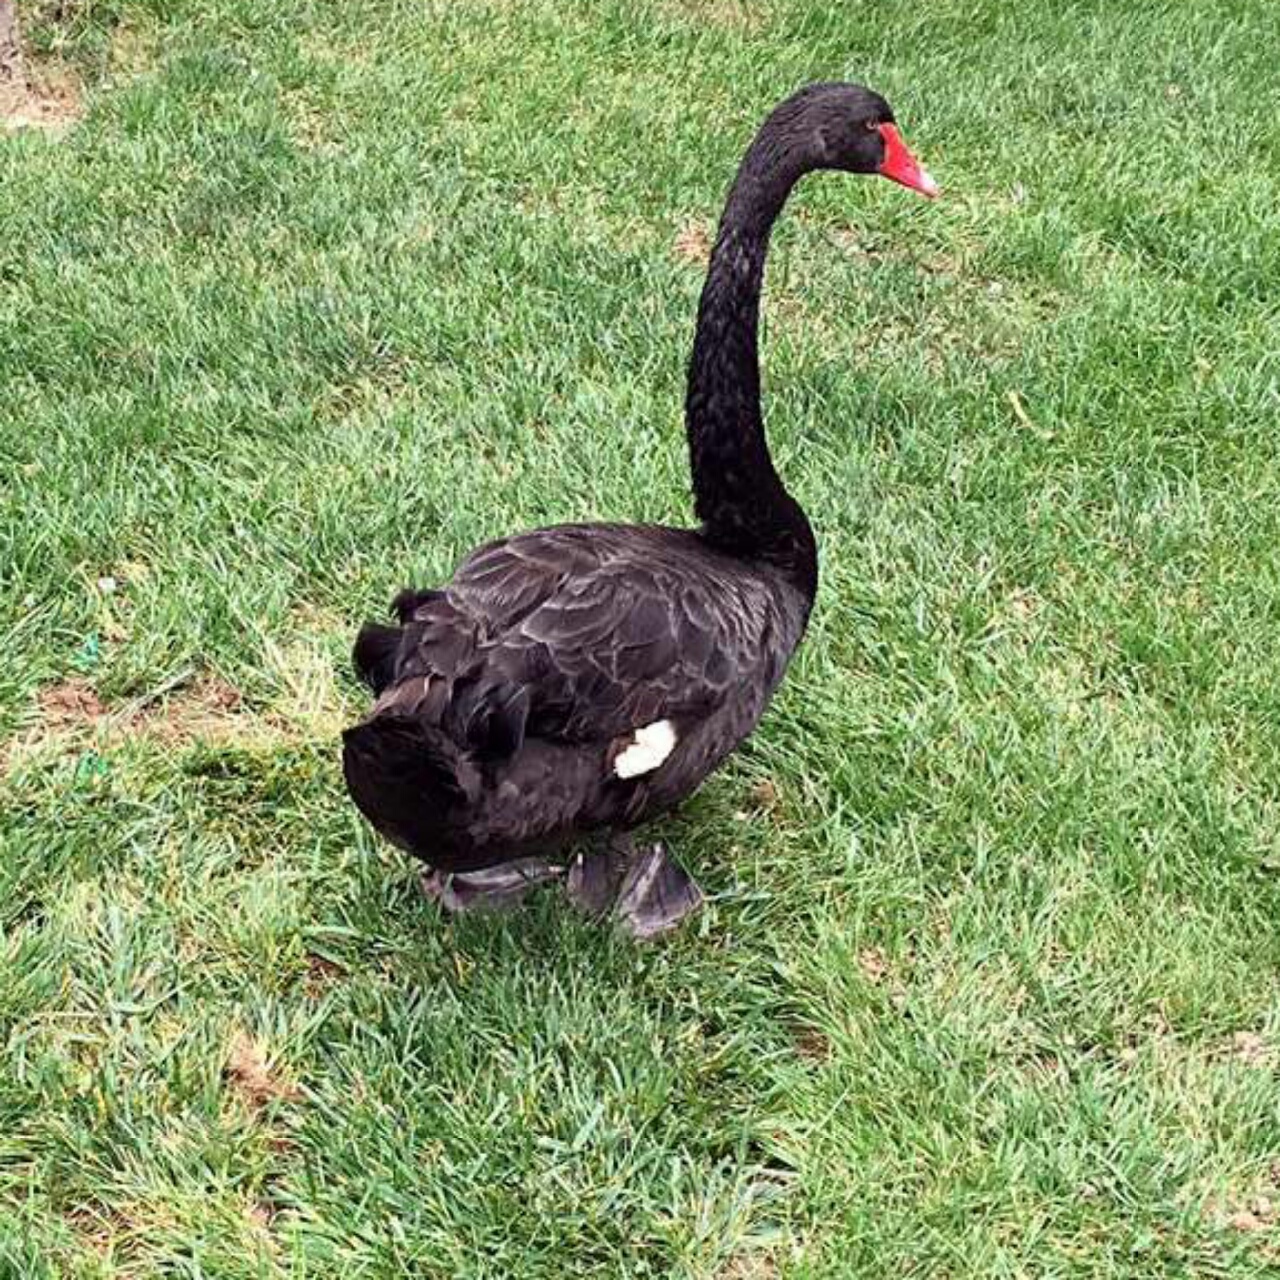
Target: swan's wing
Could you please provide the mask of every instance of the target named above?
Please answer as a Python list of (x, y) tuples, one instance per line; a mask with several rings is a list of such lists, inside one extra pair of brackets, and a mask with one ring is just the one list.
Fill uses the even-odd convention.
[(774, 649), (775, 604), (764, 582), (745, 572), (732, 571), (692, 535), (675, 530), (574, 526), (530, 532), (481, 549), (465, 562), (445, 591), (418, 606), (409, 629), (418, 636), (401, 663), (401, 675), (449, 674), (449, 706), (438, 712), (459, 741), (507, 751), (528, 735), (563, 742), (608, 741), (660, 720), (686, 721), (708, 715), (746, 681), (775, 678), (760, 665)]
[(689, 573), (686, 568), (648, 559), (645, 563), (614, 562), (586, 577), (569, 581), (504, 639), (503, 651), (519, 658), (519, 675), (532, 691), (531, 733), (574, 742), (608, 739), (663, 719), (697, 719), (709, 714), (759, 669), (759, 652), (767, 640), (768, 610), (742, 590)]

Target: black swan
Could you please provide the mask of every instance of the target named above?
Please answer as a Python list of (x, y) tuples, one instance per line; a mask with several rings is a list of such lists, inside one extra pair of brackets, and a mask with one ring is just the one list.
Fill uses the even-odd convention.
[(355, 667), (378, 696), (369, 718), (344, 733), (344, 773), (355, 803), (379, 833), (427, 863), (426, 889), (449, 909), (509, 899), (562, 871), (543, 856), (589, 831), (607, 835), (593, 853), (577, 855), (568, 870), (569, 895), (590, 911), (611, 911), (629, 933), (642, 938), (672, 927), (700, 903), (700, 890), (660, 844), (638, 845), (629, 832), (682, 801), (753, 731), (804, 632), (816, 590), (817, 552), (810, 524), (774, 470), (762, 425), (757, 345), (759, 299), (771, 228), (796, 181), (815, 168), (883, 175), (932, 197), (938, 188), (901, 141), (888, 102), (862, 86), (825, 82), (808, 86), (775, 108), (750, 145), (728, 196), (702, 294), (687, 387), (686, 421), (699, 529), (618, 524), (566, 525), (517, 534), (473, 551), (442, 588), (403, 591), (392, 606), (399, 625), (366, 624), (355, 643)]

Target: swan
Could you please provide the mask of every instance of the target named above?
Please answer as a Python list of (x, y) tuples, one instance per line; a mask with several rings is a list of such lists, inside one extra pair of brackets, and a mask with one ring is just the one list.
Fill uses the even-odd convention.
[[(686, 426), (698, 528), (629, 524), (570, 524), (518, 533), (475, 549), (442, 587), (403, 591), (393, 603), (394, 625), (366, 623), (355, 642), (354, 666), (376, 696), (370, 715), (343, 734), (343, 768), (351, 798), (378, 833), (426, 863), (425, 888), (451, 911), (512, 900), (539, 881), (566, 874), (570, 898), (592, 913), (611, 913), (632, 936), (645, 939), (674, 927), (701, 904), (701, 890), (661, 842), (640, 841), (635, 830), (687, 798), (756, 727), (806, 629), (818, 581), (817, 547), (809, 522), (774, 470), (762, 422), (758, 354), (759, 301), (771, 229), (793, 187), (808, 171), (828, 169), (884, 176), (931, 197), (939, 188), (904, 144), (886, 99), (859, 84), (811, 83), (775, 107), (750, 144), (729, 192), (702, 291), (687, 385)], [(548, 857), (590, 833), (604, 836), (562, 867)]]

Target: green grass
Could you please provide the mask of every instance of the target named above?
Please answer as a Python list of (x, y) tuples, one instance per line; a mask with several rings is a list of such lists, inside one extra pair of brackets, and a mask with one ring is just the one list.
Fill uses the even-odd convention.
[[(124, 1), (39, 8), (32, 43), (83, 69), (89, 113), (67, 136), (0, 138), (0, 738), (0, 1229), (0, 1276), (437, 1278), (1253, 1277), (1279, 1265), (1280, 1122), (1280, 313), (1280, 103), (1272, 0), (883, 4), (353, 0)], [(335, 731), (363, 705), (345, 660), (353, 629), (405, 582), (432, 583), (481, 539), (540, 522), (599, 517), (687, 520), (680, 396), (700, 271), (672, 247), (686, 227), (711, 227), (738, 154), (767, 106), (808, 78), (861, 78), (884, 91), (948, 198), (930, 205), (886, 184), (826, 175), (802, 187), (778, 232), (765, 305), (767, 411), (782, 468), (820, 528), (825, 574), (811, 635), (761, 733), (664, 833), (714, 895), (701, 921), (674, 942), (639, 950), (578, 922), (552, 896), (502, 920), (444, 923), (414, 892), (412, 867), (365, 831), (343, 794)], [(227, 1072), (248, 1036), (265, 1060)], [(110, 714), (85, 723), (90, 689)]]

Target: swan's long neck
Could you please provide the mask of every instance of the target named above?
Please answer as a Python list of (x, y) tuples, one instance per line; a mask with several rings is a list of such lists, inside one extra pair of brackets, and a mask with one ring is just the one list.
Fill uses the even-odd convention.
[(769, 452), (761, 412), (758, 336), (759, 304), (770, 233), (790, 191), (805, 170), (783, 132), (767, 122), (744, 158), (724, 211), (701, 298), (686, 397), (686, 422), (697, 511), (706, 539), (732, 553), (774, 564), (812, 598), (817, 578), (816, 546), (808, 521), (777, 475)]

